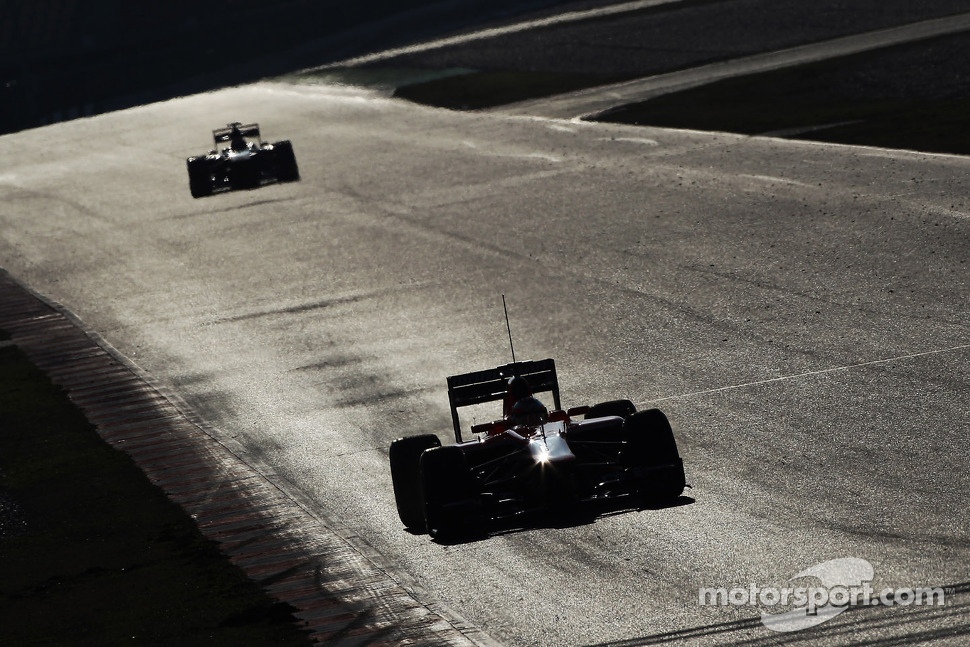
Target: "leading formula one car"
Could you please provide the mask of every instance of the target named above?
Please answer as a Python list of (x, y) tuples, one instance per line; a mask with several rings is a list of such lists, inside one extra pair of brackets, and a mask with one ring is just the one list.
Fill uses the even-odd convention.
[(244, 124), (235, 122), (213, 131), (215, 147), (205, 155), (189, 157), (186, 161), (191, 195), (195, 198), (204, 197), (223, 190), (256, 188), (267, 181), (289, 182), (301, 179), (291, 143), (287, 140), (270, 143), (261, 141), (258, 124)]
[[(584, 502), (602, 498), (633, 497), (636, 502), (661, 502), (677, 499), (686, 487), (684, 468), (669, 421), (658, 408), (638, 412), (630, 400), (619, 400), (562, 410), (554, 359), (515, 362), (495, 368), (447, 378), (456, 444), (443, 446), (434, 433), (396, 439), (390, 446), (389, 457), (395, 497), (400, 519), (412, 531), (427, 532), (437, 540), (480, 534), (488, 521), (542, 509), (567, 512)], [(503, 400), (503, 418), (471, 427), (472, 439), (463, 439), (458, 408)], [(551, 392), (555, 408), (550, 412), (534, 394)]]

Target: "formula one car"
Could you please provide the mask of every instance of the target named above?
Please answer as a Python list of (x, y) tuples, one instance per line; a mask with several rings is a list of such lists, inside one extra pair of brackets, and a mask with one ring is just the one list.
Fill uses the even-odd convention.
[(215, 147), (205, 155), (189, 157), (186, 161), (191, 195), (195, 198), (204, 197), (223, 190), (256, 188), (266, 181), (287, 182), (300, 180), (299, 171), (291, 143), (285, 140), (270, 144), (261, 140), (258, 124), (245, 124), (235, 122), (213, 131)]
[[(495, 368), (447, 378), (456, 444), (443, 446), (434, 433), (396, 439), (390, 446), (389, 457), (396, 503), (401, 521), (412, 531), (427, 532), (435, 539), (460, 537), (482, 533), (487, 522), (537, 510), (568, 511), (589, 500), (628, 497), (637, 503), (671, 501), (679, 497), (686, 486), (684, 468), (669, 421), (658, 408), (638, 412), (630, 400), (619, 400), (562, 410), (554, 359), (515, 362)], [(470, 427), (476, 438), (463, 439), (458, 408), (503, 400), (504, 418)], [(551, 392), (555, 408), (550, 412), (534, 394)]]

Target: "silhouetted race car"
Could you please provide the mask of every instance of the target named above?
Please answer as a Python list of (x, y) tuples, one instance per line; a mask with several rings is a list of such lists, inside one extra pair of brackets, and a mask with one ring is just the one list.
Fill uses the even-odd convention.
[(243, 124), (235, 122), (212, 132), (216, 147), (204, 155), (190, 157), (186, 159), (191, 194), (195, 198), (207, 196), (215, 192), (226, 190), (255, 188), (268, 181), (288, 182), (299, 180), (299, 171), (291, 143), (285, 139), (272, 144), (261, 141), (258, 124)]
[[(640, 411), (627, 399), (562, 410), (554, 359), (515, 362), (500, 367), (447, 378), (456, 444), (443, 446), (434, 433), (396, 439), (390, 446), (390, 465), (397, 508), (402, 522), (412, 531), (427, 532), (435, 539), (463, 537), (482, 533), (488, 521), (540, 510), (570, 512), (583, 502), (629, 496), (635, 504), (667, 502), (679, 498), (685, 487), (684, 468), (669, 421), (659, 409)], [(458, 408), (503, 400), (503, 419), (472, 426), (473, 439), (463, 439)], [(549, 411), (535, 395), (551, 392), (555, 408)]]

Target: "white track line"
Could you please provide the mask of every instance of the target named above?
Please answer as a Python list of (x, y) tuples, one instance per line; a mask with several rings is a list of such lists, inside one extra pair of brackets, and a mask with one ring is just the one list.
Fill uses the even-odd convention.
[(665, 94), (685, 90), (725, 79), (781, 69), (937, 37), (970, 31), (970, 12), (861, 33), (774, 51), (763, 52), (729, 60), (719, 61), (687, 69), (578, 90), (548, 97), (527, 100), (497, 107), (493, 111), (528, 116), (565, 119), (589, 118), (619, 106), (640, 102)]
[(662, 5), (682, 2), (684, 0), (637, 0), (600, 8), (587, 10), (568, 12), (550, 17), (532, 20), (470, 33), (387, 50), (349, 59), (324, 66), (317, 69), (362, 65), (392, 58), (402, 55), (418, 53), (455, 45), (546, 27), (631, 12)]
[(906, 355), (860, 363), (824, 369), (740, 384), (653, 399), (649, 401), (656, 402), (687, 398), (756, 386), (785, 381), (789, 381), (807, 377), (821, 375), (863, 367), (877, 365), (963, 350), (970, 349), (970, 343), (949, 348)]

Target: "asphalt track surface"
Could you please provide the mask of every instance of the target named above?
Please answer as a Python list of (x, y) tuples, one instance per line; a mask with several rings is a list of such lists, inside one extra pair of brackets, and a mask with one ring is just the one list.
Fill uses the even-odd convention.
[[(966, 499), (970, 336), (966, 317), (970, 163), (966, 158), (745, 137), (487, 114), (463, 114), (414, 106), (362, 90), (265, 82), (4, 136), (0, 170), (0, 260), (13, 275), (66, 307), (166, 390), (177, 393), (210, 428), (335, 525), (352, 531), (384, 558), (380, 566), (431, 605), (440, 605), (504, 644), (858, 644), (966, 644), (970, 569)], [(385, 450), (394, 437), (431, 430), (448, 440), (450, 425), (444, 377), (509, 361), (501, 301), (505, 294), (519, 358), (556, 357), (566, 406), (622, 397), (666, 411), (678, 437), (692, 488), (681, 506), (617, 511), (590, 520), (506, 530), (480, 542), (443, 546), (402, 530), (394, 510)], [(874, 588), (947, 586), (946, 607), (877, 607), (850, 611), (811, 630), (779, 635), (763, 627), (756, 607), (699, 605), (698, 588), (783, 585), (807, 567), (844, 556), (865, 559), (874, 565)], [(193, 201), (188, 194), (183, 157), (205, 149), (208, 130), (232, 119), (260, 121), (267, 139), (293, 139), (303, 181)]]

